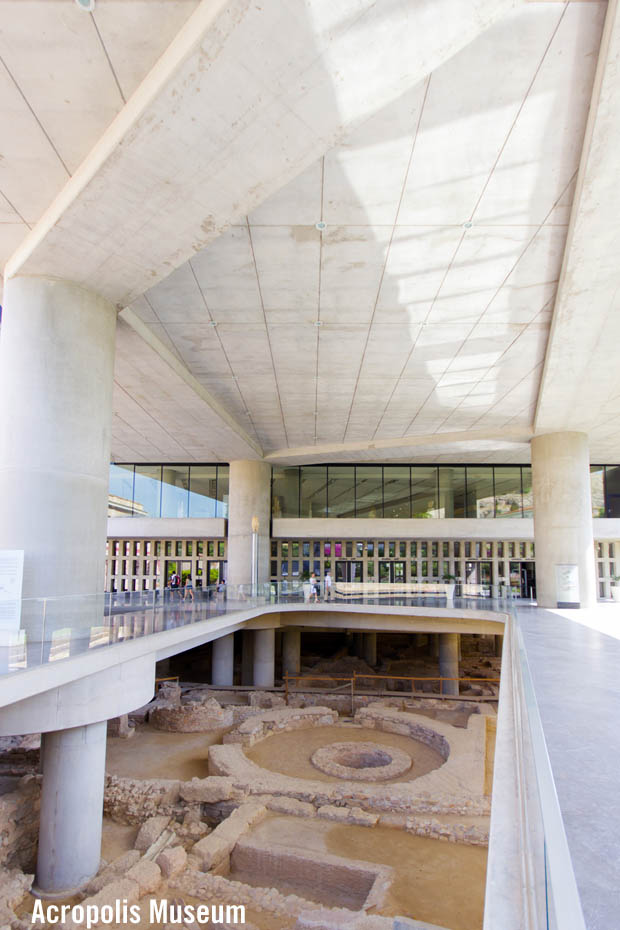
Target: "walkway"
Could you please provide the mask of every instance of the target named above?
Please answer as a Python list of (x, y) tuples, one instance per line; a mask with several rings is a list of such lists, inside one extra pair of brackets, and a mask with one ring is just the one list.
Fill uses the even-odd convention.
[(602, 604), (591, 610), (547, 610), (520, 605), (516, 611), (523, 634), (581, 901), (588, 930), (617, 930), (620, 926), (620, 798), (620, 605)]

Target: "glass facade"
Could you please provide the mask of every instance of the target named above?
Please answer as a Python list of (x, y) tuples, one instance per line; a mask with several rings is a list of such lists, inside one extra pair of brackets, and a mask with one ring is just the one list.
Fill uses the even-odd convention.
[[(272, 517), (317, 517), (321, 516), (369, 518), (484, 518), (513, 519), (533, 516), (532, 470), (530, 465), (328, 465), (274, 467), (272, 483)], [(593, 516), (620, 517), (620, 466), (591, 466)], [(118, 475), (114, 477), (120, 487), (124, 476)]]
[(157, 517), (215, 517), (226, 518), (228, 514), (229, 465), (147, 464), (115, 464), (110, 465), (110, 476), (108, 516)]

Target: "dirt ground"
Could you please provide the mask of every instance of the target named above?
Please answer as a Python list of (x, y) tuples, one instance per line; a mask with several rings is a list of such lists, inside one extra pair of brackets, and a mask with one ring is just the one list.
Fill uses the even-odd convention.
[(423, 743), (397, 734), (386, 733), (353, 725), (340, 725), (302, 730), (285, 731), (273, 734), (245, 751), (248, 758), (263, 768), (286, 775), (333, 783), (342, 781), (323, 773), (314, 767), (309, 758), (317, 748), (336, 742), (373, 742), (400, 749), (412, 757), (413, 764), (410, 770), (394, 779), (386, 780), (380, 784), (411, 781), (439, 767), (445, 761), (440, 754)]
[(183, 780), (189, 780), (194, 777), (206, 777), (208, 773), (207, 769), (208, 747), (214, 743), (221, 742), (221, 733), (174, 733), (156, 730), (148, 724), (141, 724), (136, 729), (135, 735), (130, 739), (109, 738), (107, 744), (106, 771), (110, 774), (128, 777), (143, 778), (175, 778)]
[[(404, 916), (457, 930), (480, 930), (482, 926), (487, 854), (486, 849), (415, 836), (404, 832), (383, 827), (366, 828), (273, 815), (251, 832), (251, 838), (268, 844), (277, 843), (307, 852), (313, 850), (347, 858), (387, 865), (395, 869), (395, 878), (384, 907), (379, 912), (386, 916)], [(251, 878), (251, 884), (258, 884), (256, 877), (232, 874), (233, 878)], [(285, 890), (304, 895), (304, 889), (291, 887)], [(273, 880), (265, 875), (265, 886)], [(331, 901), (333, 907), (339, 901)]]

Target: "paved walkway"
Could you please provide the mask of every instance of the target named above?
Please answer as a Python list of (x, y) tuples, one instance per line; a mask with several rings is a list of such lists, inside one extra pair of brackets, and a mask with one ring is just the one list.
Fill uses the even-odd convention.
[(588, 930), (619, 930), (620, 921), (620, 605), (605, 604), (591, 610), (547, 610), (519, 605), (517, 610), (523, 634), (578, 887)]

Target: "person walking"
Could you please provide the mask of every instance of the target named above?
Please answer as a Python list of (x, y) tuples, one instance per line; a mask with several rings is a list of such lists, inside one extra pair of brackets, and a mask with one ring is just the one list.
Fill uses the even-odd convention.
[(328, 569), (325, 574), (324, 581), (324, 596), (326, 601), (331, 600), (331, 596), (332, 580), (330, 570)]
[(314, 599), (315, 602), (318, 602), (318, 579), (315, 573), (316, 572), (312, 572), (310, 579), (310, 600)]
[(192, 580), (191, 575), (188, 575), (185, 582), (183, 600), (188, 600), (188, 595), (192, 602), (194, 601), (194, 593)]

